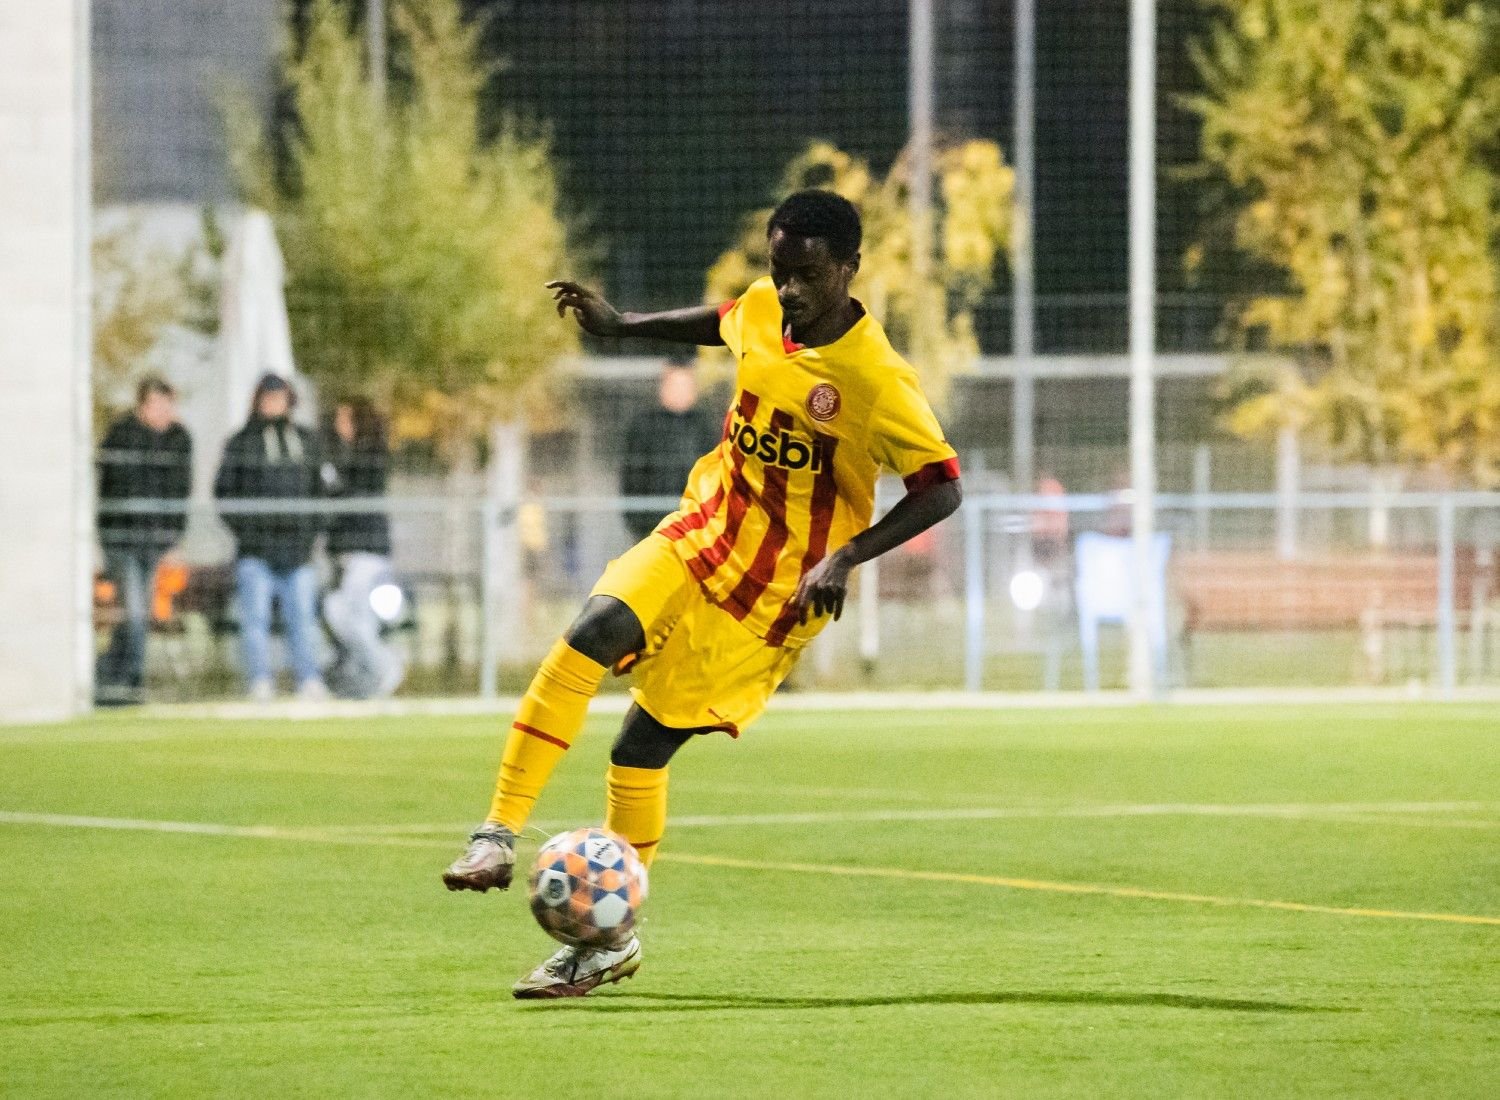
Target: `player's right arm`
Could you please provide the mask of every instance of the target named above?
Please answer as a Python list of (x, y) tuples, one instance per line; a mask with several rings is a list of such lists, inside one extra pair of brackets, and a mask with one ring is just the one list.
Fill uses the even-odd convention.
[(571, 281), (557, 280), (545, 284), (552, 293), (559, 317), (571, 310), (580, 327), (591, 334), (604, 337), (646, 337), (706, 346), (721, 346), (725, 343), (719, 331), (720, 313), (716, 306), (696, 306), (655, 313), (620, 312), (597, 292)]

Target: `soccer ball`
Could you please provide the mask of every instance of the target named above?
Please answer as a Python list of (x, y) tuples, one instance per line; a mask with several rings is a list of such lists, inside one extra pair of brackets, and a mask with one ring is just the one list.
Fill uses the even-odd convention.
[(601, 828), (588, 827), (557, 835), (540, 848), (530, 878), (530, 907), (539, 924), (551, 936), (568, 945), (594, 948), (615, 946), (626, 941), (633, 932), (640, 904), (646, 897), (648, 886), (647, 873), (634, 848), (623, 837)]

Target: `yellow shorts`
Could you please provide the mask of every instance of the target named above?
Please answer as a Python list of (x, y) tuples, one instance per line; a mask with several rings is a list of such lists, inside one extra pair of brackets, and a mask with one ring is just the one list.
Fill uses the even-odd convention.
[(590, 594), (617, 597), (634, 611), (644, 628), (646, 648), (628, 668), (635, 680), (631, 693), (636, 702), (660, 723), (671, 728), (716, 728), (736, 736), (763, 712), (770, 698), (797, 661), (797, 649), (770, 646), (706, 598), (666, 537), (653, 533), (611, 562)]

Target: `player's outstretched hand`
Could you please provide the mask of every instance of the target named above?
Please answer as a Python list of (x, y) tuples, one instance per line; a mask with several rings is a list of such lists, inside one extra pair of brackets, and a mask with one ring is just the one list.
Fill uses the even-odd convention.
[(566, 311), (571, 310), (577, 322), (585, 331), (597, 336), (618, 336), (623, 328), (623, 316), (599, 293), (574, 282), (563, 280), (554, 280), (544, 285), (552, 292), (559, 317), (564, 316)]
[(840, 548), (813, 567), (802, 579), (792, 600), (793, 606), (799, 610), (799, 621), (805, 625), (809, 618), (831, 614), (836, 621), (841, 616), (847, 594), (848, 580), (853, 564), (848, 555)]

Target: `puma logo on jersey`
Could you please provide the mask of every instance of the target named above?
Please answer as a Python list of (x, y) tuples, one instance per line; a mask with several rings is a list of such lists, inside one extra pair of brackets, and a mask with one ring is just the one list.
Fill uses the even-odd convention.
[(822, 470), (825, 460), (823, 445), (817, 441), (808, 441), (784, 430), (760, 432), (753, 426), (736, 416), (731, 425), (731, 440), (744, 455), (758, 457), (763, 463), (791, 470), (810, 469), (813, 473)]

